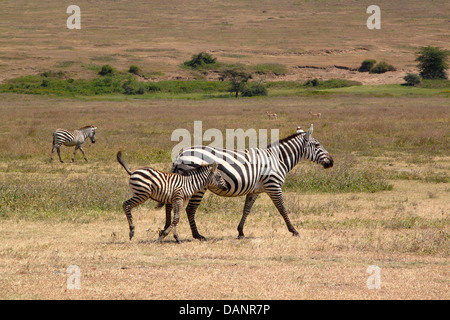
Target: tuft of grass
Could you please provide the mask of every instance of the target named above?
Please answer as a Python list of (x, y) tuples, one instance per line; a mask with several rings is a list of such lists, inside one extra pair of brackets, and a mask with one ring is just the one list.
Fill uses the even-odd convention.
[(308, 168), (307, 170), (297, 171), (289, 174), (286, 178), (284, 186), (286, 191), (307, 193), (320, 192), (340, 193), (351, 192), (367, 192), (372, 193), (382, 191), (388, 191), (393, 189), (393, 186), (387, 182), (383, 174), (379, 169), (367, 167), (368, 168), (358, 168), (351, 164), (346, 164), (344, 160), (342, 164), (337, 164), (332, 168), (326, 170), (316, 167)]

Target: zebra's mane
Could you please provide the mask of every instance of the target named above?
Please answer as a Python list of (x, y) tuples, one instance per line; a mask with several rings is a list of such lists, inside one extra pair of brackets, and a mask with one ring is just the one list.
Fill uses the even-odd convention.
[(85, 126), (78, 129), (79, 130), (90, 128), (93, 128), (95, 126), (89, 125), (87, 126)]
[(267, 147), (268, 148), (270, 148), (276, 145), (280, 145), (284, 143), (285, 142), (289, 141), (300, 135), (304, 134), (306, 133), (302, 132), (300, 133), (296, 133), (282, 139), (274, 143), (269, 144)]
[(196, 174), (200, 172), (205, 168), (209, 168), (213, 165), (211, 164), (207, 164), (203, 165), (200, 165), (196, 167), (188, 169), (189, 170), (184, 170), (180, 173), (179, 174), (183, 176), (191, 176)]

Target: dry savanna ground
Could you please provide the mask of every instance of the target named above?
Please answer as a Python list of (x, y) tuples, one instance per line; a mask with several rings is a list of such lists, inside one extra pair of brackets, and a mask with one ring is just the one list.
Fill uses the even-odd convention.
[[(53, 70), (63, 70), (68, 77), (77, 79), (96, 76), (91, 66), (109, 64), (124, 71), (132, 64), (138, 65), (150, 79), (191, 79), (196, 75), (179, 68), (180, 64), (198, 52), (206, 51), (214, 55), (221, 62), (233, 64), (237, 63), (252, 64), (277, 63), (287, 66), (288, 72), (272, 79), (279, 80), (292, 80), (345, 78), (371, 84), (390, 83), (401, 83), (406, 72), (416, 72), (415, 52), (422, 46), (427, 45), (448, 48), (448, 0), (425, 1), (418, 0), (408, 1), (404, 0), (394, 1), (380, 0), (376, 3), (381, 9), (381, 30), (369, 30), (365, 24), (370, 15), (366, 13), (367, 7), (373, 3), (369, 1), (313, 0), (294, 0), (264, 1), (236, 0), (227, 2), (186, 0), (169, 2), (160, 0), (96, 1), (80, 0), (75, 2), (81, 9), (81, 30), (69, 30), (65, 24), (70, 15), (66, 13), (67, 5), (55, 0), (46, 1), (4, 0), (0, 13), (0, 82), (6, 79)], [(368, 58), (387, 61), (399, 70), (380, 75), (371, 75), (334, 68), (335, 64), (357, 69), (362, 61)], [(304, 66), (324, 67), (328, 69), (311, 69)]]
[[(3, 94), (0, 103), (2, 118), (0, 125), (0, 196), (0, 298), (5, 299), (436, 299), (449, 299), (449, 161), (448, 138), (449, 105), (447, 99), (438, 97), (378, 97), (346, 95), (252, 99), (220, 99), (193, 101), (171, 100), (83, 101), (37, 96)], [(238, 240), (236, 228), (242, 211), (244, 198), (226, 199), (207, 195), (197, 214), (197, 222), (200, 232), (209, 239), (205, 243), (192, 239), (186, 217), (182, 216), (179, 226), (182, 243), (178, 246), (170, 235), (163, 243), (157, 243), (157, 233), (164, 223), (164, 213), (149, 202), (134, 210), (136, 233), (132, 241), (128, 240), (128, 226), (120, 205), (128, 196), (127, 175), (114, 158), (119, 149), (132, 168), (149, 165), (166, 170), (170, 168), (170, 152), (177, 142), (170, 141), (171, 132), (178, 127), (192, 131), (194, 120), (203, 120), (203, 131), (209, 128), (278, 128), (282, 137), (291, 134), (299, 124), (305, 127), (314, 122), (314, 136), (334, 155), (335, 167), (326, 170), (306, 161), (297, 166), (290, 177), (313, 174), (349, 179), (350, 185), (359, 183), (351, 172), (359, 172), (392, 185), (383, 192), (333, 192), (309, 190), (305, 187), (286, 188), (285, 201), (293, 223), (301, 233), (299, 238), (292, 237), (269, 198), (263, 194), (256, 202), (245, 226), (246, 239)], [(49, 163), (52, 131), (58, 127), (76, 128), (88, 123), (98, 126), (97, 144), (85, 143), (88, 164), (78, 154), (75, 164), (70, 163), (72, 148), (62, 148), (63, 164), (56, 161)], [(68, 290), (66, 269), (73, 264), (80, 268), (81, 289)], [(381, 288), (369, 290), (367, 286), (370, 265), (380, 266)], [(264, 110), (278, 111), (278, 121), (267, 120)], [(310, 118), (309, 109), (323, 112), (320, 119)]]

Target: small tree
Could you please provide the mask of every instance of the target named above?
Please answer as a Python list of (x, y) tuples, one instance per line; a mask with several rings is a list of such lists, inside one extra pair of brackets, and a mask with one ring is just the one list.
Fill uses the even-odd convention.
[(421, 83), (421, 79), (419, 75), (415, 74), (408, 73), (403, 79), (406, 81), (406, 85), (410, 86), (414, 86), (419, 84)]
[(420, 62), (417, 66), (420, 71), (420, 76), (424, 79), (447, 79), (446, 70), (448, 67), (447, 58), (450, 53), (446, 50), (435, 47), (428, 46), (426, 47), (422, 47), (419, 52), (416, 53), (417, 57), (415, 61)]
[(239, 92), (241, 92), (244, 90), (249, 79), (253, 78), (252, 77), (250, 73), (244, 70), (240, 70), (234, 69), (230, 68), (232, 69), (226, 69), (220, 73), (221, 78), (225, 80), (226, 79), (230, 81), (231, 85), (231, 86), (228, 91), (230, 92), (234, 92), (237, 99)]

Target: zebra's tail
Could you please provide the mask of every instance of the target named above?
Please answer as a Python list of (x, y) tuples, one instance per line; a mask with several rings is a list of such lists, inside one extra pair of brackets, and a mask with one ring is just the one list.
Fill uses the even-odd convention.
[(122, 165), (129, 175), (133, 174), (132, 173), (132, 172), (122, 158), (122, 155), (120, 150), (117, 154), (117, 158), (118, 162)]

